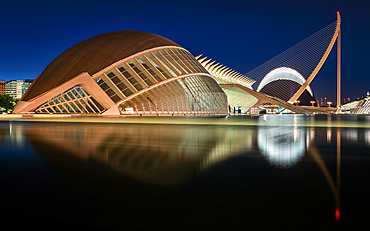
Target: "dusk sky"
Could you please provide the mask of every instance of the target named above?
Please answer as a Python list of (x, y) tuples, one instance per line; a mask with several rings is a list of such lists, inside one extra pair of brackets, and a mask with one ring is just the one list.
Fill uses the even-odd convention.
[[(0, 10), (1, 26), (0, 79), (4, 80), (19, 79), (34, 79), (59, 55), (71, 46), (90, 37), (104, 33), (122, 30), (136, 30), (157, 34), (176, 42), (194, 55), (203, 54), (241, 73), (245, 73), (277, 55), (335, 21), (337, 10), (342, 13), (342, 98), (358, 98), (370, 90), (370, 80), (368, 72), (370, 48), (368, 42), (370, 35), (370, 1), (324, 1), (309, 0), (291, 1), (192, 1), (101, 1), (97, 0), (93, 1), (20, 1), (3, 1)], [(329, 101), (336, 101), (336, 45), (325, 64), (311, 84), (316, 98), (327, 97)]]

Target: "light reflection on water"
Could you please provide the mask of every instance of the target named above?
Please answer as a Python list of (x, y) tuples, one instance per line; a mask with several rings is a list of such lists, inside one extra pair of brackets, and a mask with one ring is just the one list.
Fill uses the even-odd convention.
[[(170, 124), (152, 124), (88, 123), (66, 123), (18, 122), (0, 122), (0, 149), (5, 150), (0, 157), (1, 164), (11, 163), (7, 159), (17, 159), (19, 154), (31, 149), (34, 150), (36, 156), (54, 171), (66, 179), (93, 190), (100, 188), (118, 190), (114, 184), (124, 184), (131, 181), (140, 182), (129, 186), (138, 189), (132, 192), (145, 191), (141, 188), (143, 184), (185, 192), (191, 188), (193, 184), (211, 173), (217, 177), (202, 181), (201, 187), (196, 190), (212, 193), (211, 181), (217, 180), (224, 175), (228, 175), (228, 171), (236, 173), (229, 182), (236, 182), (234, 186), (219, 184), (217, 190), (238, 191), (235, 195), (231, 193), (230, 198), (244, 196), (253, 198), (257, 201), (262, 201), (260, 194), (289, 195), (289, 199), (301, 201), (318, 199), (318, 208), (325, 201), (333, 206), (333, 212), (339, 213), (340, 203), (340, 167), (344, 161), (337, 157), (343, 156), (351, 161), (360, 154), (365, 164), (370, 159), (365, 155), (370, 148), (370, 120), (366, 117), (286, 115), (288, 116), (273, 115), (256, 118), (234, 117), (215, 120), (216, 126), (209, 125), (210, 120), (193, 120), (197, 122), (193, 125), (190, 118), (182, 126), (180, 118), (175, 124), (172, 119)], [(119, 181), (102, 186), (102, 182), (110, 182), (112, 178), (126, 177), (130, 180)], [(262, 190), (278, 184), (278, 192)], [(289, 203), (289, 200), (279, 197), (278, 199)], [(353, 146), (358, 152), (352, 154)], [(297, 196), (305, 199), (291, 199)], [(288, 183), (283, 183), (286, 179)]]
[[(217, 126), (167, 125), (97, 124), (55, 123), (49, 124), (21, 123), (13, 122), (0, 124), (0, 144), (19, 148), (29, 142), (34, 145), (40, 143), (51, 145), (55, 148), (65, 150), (68, 154), (73, 155), (83, 160), (93, 159), (99, 161), (108, 167), (143, 180), (165, 184), (172, 184), (184, 180), (188, 174), (195, 170), (200, 171), (231, 157), (248, 153), (257, 148), (264, 158), (273, 166), (279, 168), (289, 168), (297, 164), (307, 152), (313, 139), (320, 143), (325, 139), (327, 144), (332, 142), (332, 116), (320, 117), (316, 120), (314, 116), (294, 115), (282, 116), (276, 115), (274, 116), (265, 116), (249, 121), (253, 124), (259, 123), (264, 126)], [(345, 128), (340, 131), (341, 139), (348, 142), (370, 145), (370, 129)], [(317, 135), (314, 127), (308, 127), (307, 122), (313, 126), (324, 123), (326, 118), (327, 126), (325, 134), (321, 130)], [(335, 122), (358, 121), (357, 117), (349, 117), (345, 118), (337, 117)], [(231, 124), (241, 118), (229, 118)], [(42, 148), (37, 151), (43, 152)], [(361, 120), (366, 122), (367, 118)]]
[(310, 138), (309, 136), (308, 129), (304, 128), (298, 128), (288, 129), (280, 127), (269, 127), (263, 128), (263, 127), (258, 129), (258, 146), (261, 152), (272, 165), (279, 168), (287, 168), (291, 167), (297, 163), (305, 154), (308, 147)]
[(229, 129), (222, 127), (215, 128), (207, 126), (200, 129), (196, 127), (175, 125), (170, 126), (156, 125), (98, 125), (54, 124), (50, 126), (27, 127), (23, 129), (24, 134), (41, 156), (47, 155), (40, 146), (48, 145), (56, 149), (62, 149), (67, 153), (83, 160), (96, 160), (117, 171), (131, 176), (140, 180), (163, 185), (171, 185), (181, 182), (194, 171), (200, 171), (221, 161), (244, 152), (248, 152), (252, 147), (252, 130), (247, 128), (243, 129)]

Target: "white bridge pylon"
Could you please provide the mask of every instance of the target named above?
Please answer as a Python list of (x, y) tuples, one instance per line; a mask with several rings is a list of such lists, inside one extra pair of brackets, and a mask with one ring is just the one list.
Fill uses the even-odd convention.
[(309, 85), (317, 74), (326, 60), (333, 47), (335, 42), (337, 41), (337, 56), (338, 54), (337, 61), (337, 107), (341, 106), (340, 105), (340, 72), (341, 72), (340, 68), (340, 64), (341, 56), (340, 58), (341, 34), (341, 20), (340, 13), (338, 10), (337, 15), (337, 23), (335, 32), (330, 43), (320, 61), (315, 68), (306, 81), (300, 88), (291, 98), (288, 102), (292, 104), (300, 97), (303, 92)]

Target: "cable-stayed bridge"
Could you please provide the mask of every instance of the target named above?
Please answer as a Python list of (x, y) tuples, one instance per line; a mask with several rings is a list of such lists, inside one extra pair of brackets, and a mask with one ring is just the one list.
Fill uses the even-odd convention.
[(244, 74), (239, 73), (215, 61), (200, 55), (195, 58), (212, 74), (228, 96), (230, 105), (239, 105), (247, 110), (251, 107), (255, 107), (263, 104), (270, 103), (286, 108), (297, 113), (302, 113), (310, 111), (325, 111), (324, 108), (304, 108), (295, 106), (294, 103), (299, 102), (304, 105), (309, 105), (315, 101), (313, 91), (309, 86), (325, 62), (336, 42), (337, 45), (337, 108), (340, 104), (340, 77), (341, 69), (340, 65), (341, 59), (341, 20), (340, 13), (337, 11), (337, 20), (295, 45), (269, 60)]

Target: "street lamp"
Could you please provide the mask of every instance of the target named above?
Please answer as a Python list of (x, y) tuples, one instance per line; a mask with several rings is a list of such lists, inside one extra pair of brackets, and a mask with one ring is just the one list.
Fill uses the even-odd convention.
[(330, 104), (331, 106), (332, 102), (327, 102), (327, 103), (329, 106), (328, 106), (330, 109)]
[(314, 107), (315, 101), (310, 101), (310, 102), (312, 105), (312, 107)]

